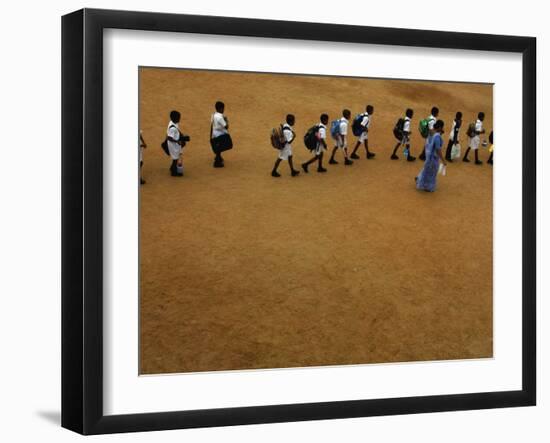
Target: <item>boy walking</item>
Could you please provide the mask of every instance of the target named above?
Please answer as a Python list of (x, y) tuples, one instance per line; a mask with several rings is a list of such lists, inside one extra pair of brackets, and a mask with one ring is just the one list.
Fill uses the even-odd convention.
[(405, 147), (405, 152), (407, 161), (415, 161), (417, 158), (411, 155), (410, 146), (411, 122), (413, 115), (413, 109), (408, 108), (405, 115), (400, 133), (398, 138), (399, 140), (394, 148), (393, 152), (390, 158), (394, 160), (400, 159), (399, 158), (396, 153), (399, 148), (403, 146)]
[(317, 126), (317, 130), (316, 135), (317, 139), (316, 148), (312, 151), (314, 151), (315, 156), (308, 161), (302, 164), (301, 166), (305, 173), (308, 173), (308, 166), (318, 160), (318, 165), (317, 172), (322, 173), (328, 172), (322, 165), (322, 161), (324, 153), (327, 149), (326, 138), (326, 126), (329, 120), (329, 116), (326, 114), (322, 114), (320, 117), (320, 122)]
[(181, 114), (177, 111), (170, 111), (170, 120), (167, 129), (167, 143), (168, 149), (172, 162), (170, 168), (171, 176), (178, 177), (183, 175), (183, 173), (178, 172), (178, 163), (180, 159), (184, 142), (179, 127), (179, 123), (181, 119)]
[[(434, 126), (437, 120), (438, 114), (439, 116), (439, 108), (434, 106), (431, 111), (431, 115), (427, 117), (429, 134), (430, 135), (432, 134), (434, 130)], [(425, 152), (425, 146), (422, 152), (419, 157), (423, 162), (426, 159)]]
[(375, 157), (375, 153), (369, 151), (368, 140), (368, 133), (374, 111), (373, 105), (366, 105), (366, 113), (362, 114), (362, 118), (360, 124), (361, 128), (361, 132), (359, 136), (355, 147), (351, 155), (351, 159), (359, 159), (359, 157), (356, 153), (360, 145), (363, 143), (365, 147), (366, 151), (366, 158), (370, 159)]
[(298, 175), (300, 171), (294, 169), (293, 164), (292, 147), (291, 145), (295, 138), (295, 133), (293, 129), (295, 122), (295, 116), (289, 113), (286, 117), (286, 122), (282, 128), (284, 137), (286, 142), (284, 148), (280, 150), (278, 156), (271, 174), (274, 177), (280, 177), (280, 175), (277, 171), (278, 166), (283, 160), (287, 160), (293, 177)]
[(484, 112), (479, 112), (478, 117), (475, 124), (471, 125), (468, 129), (469, 144), (463, 159), (463, 162), (470, 162), (468, 157), (470, 150), (473, 150), (475, 154), (475, 165), (482, 165), (482, 163), (479, 159), (478, 154), (480, 142), (480, 135), (485, 133), (485, 130), (483, 128), (483, 121), (485, 116)]
[(336, 153), (338, 149), (341, 149), (343, 152), (345, 160), (344, 165), (352, 165), (353, 161), (349, 159), (348, 155), (347, 144), (348, 137), (347, 136), (348, 131), (349, 121), (351, 117), (351, 111), (345, 108), (342, 113), (342, 118), (338, 122), (338, 130), (335, 141), (335, 145), (332, 151), (331, 157), (328, 164), (339, 164), (334, 158)]
[(454, 145), (459, 143), (459, 132), (462, 122), (462, 112), (457, 112), (449, 135), (449, 139), (446, 151), (446, 157), (445, 155), (446, 160), (452, 163), (453, 161), (451, 157), (452, 148)]
[(215, 158), (213, 166), (216, 168), (220, 168), (224, 167), (224, 160), (220, 153), (232, 147), (232, 143), (228, 133), (228, 120), (224, 113), (225, 106), (223, 102), (217, 101), (215, 104), (215, 108), (216, 112), (211, 115), (211, 132), (210, 136), (212, 148), (215, 154)]

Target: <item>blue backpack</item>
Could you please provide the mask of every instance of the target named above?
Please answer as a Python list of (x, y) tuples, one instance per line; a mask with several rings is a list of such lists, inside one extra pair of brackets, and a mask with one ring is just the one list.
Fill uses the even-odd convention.
[(336, 140), (340, 134), (340, 120), (335, 120), (331, 122), (330, 133), (332, 137), (332, 138)]
[(361, 136), (361, 135), (365, 130), (365, 129), (361, 124), (364, 117), (364, 114), (358, 114), (354, 119), (352, 125), (352, 132), (354, 136)]

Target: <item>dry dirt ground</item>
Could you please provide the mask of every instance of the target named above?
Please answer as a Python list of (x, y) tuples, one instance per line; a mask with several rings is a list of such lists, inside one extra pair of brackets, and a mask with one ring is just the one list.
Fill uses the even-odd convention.
[[(448, 167), (447, 177), (439, 177), (437, 193), (417, 192), (413, 181), (422, 164), (388, 159), (395, 143), (391, 128), (407, 106), (414, 109), (412, 151), (417, 156), (422, 144), (416, 125), (437, 104), (448, 131), (456, 110), (464, 112), (464, 126), (485, 110), (487, 135), (492, 127), (492, 86), (487, 85), (178, 70), (144, 68), (140, 70), (140, 126), (147, 144), (143, 174), (148, 183), (140, 188), (140, 369), (142, 374), (477, 358), (492, 357), (492, 166), (456, 162)], [(286, 161), (280, 165), (281, 179), (269, 176), (277, 153), (270, 145), (268, 134), (289, 112), (296, 115), (295, 165), (310, 158), (302, 142), (303, 133), (325, 112), (334, 120), (346, 106), (355, 116), (369, 103), (375, 107), (370, 134), (371, 147), (377, 158), (366, 161), (363, 151), (353, 166), (334, 165), (323, 175), (314, 170), (292, 179)], [(170, 161), (160, 148), (172, 108), (182, 112), (181, 128), (193, 138), (184, 151), (185, 177), (173, 179), (168, 171)], [(235, 148), (225, 154), (226, 168), (214, 170), (208, 137), (214, 102), (224, 100)], [(464, 127), (461, 136), (463, 150), (467, 144)], [(485, 163), (489, 153), (482, 148), (480, 156)]]

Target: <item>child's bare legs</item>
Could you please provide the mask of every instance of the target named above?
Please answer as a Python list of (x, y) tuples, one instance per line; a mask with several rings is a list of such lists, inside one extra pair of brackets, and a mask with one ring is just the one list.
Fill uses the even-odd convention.
[(367, 159), (371, 159), (371, 158), (375, 157), (375, 153), (369, 151), (368, 140), (367, 138), (364, 142), (364, 144), (366, 151), (366, 157)]
[(352, 152), (351, 157), (353, 159), (359, 159), (359, 157), (356, 153), (358, 149), (361, 144), (360, 140), (359, 142), (358, 140)]
[(329, 159), (329, 164), (338, 164), (338, 163), (334, 158), (336, 153), (338, 149), (338, 145), (335, 145), (332, 151), (330, 161)]
[(280, 175), (277, 171), (277, 169), (281, 162), (282, 161), (281, 158), (277, 158), (277, 159), (274, 165), (271, 175), (274, 177), (280, 177)]
[(322, 166), (323, 152), (319, 153), (321, 154), (317, 154), (312, 158), (306, 162), (301, 165), (304, 172), (308, 173), (308, 166), (316, 161), (318, 161), (318, 172), (326, 172), (326, 170)]
[(326, 172), (327, 170), (322, 166), (322, 162), (324, 154), (323, 152), (320, 152), (317, 157), (318, 159), (318, 167), (317, 171), (320, 172)]
[(396, 155), (397, 151), (402, 144), (401, 140), (399, 143), (398, 141), (394, 148), (393, 152), (390, 158), (393, 160), (396, 160), (400, 158)]
[(288, 158), (289, 167), (290, 167), (292, 177), (293, 176), (296, 176), (301, 172), (295, 169), (294, 170), (293, 162), (293, 158), (291, 154)]
[(318, 156), (316, 155), (309, 160), (301, 165), (301, 166), (305, 173), (308, 173), (308, 166), (314, 162), (318, 159)]

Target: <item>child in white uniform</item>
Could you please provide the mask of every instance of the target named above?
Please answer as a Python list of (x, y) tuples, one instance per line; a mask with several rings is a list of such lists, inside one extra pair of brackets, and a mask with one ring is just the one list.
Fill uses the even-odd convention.
[[(431, 115), (427, 117), (428, 123), (429, 134), (428, 137), (434, 133), (434, 126), (437, 120), (438, 114), (439, 116), (439, 108), (434, 106), (431, 111)], [(419, 157), (423, 162), (426, 158), (425, 153), (425, 147)]]
[(410, 149), (411, 120), (413, 116), (414, 112), (411, 108), (407, 108), (403, 123), (402, 134), (401, 140), (398, 141), (390, 158), (394, 160), (400, 159), (397, 155), (397, 151), (400, 147), (404, 146), (406, 150), (406, 157), (407, 161), (415, 161), (416, 157), (412, 156)]
[(459, 144), (459, 132), (462, 122), (462, 112), (457, 112), (453, 121), (453, 125), (449, 134), (449, 139), (447, 147), (445, 156), (446, 160), (452, 163), (453, 161), (451, 157), (452, 148), (455, 144)]
[(328, 172), (322, 165), (322, 161), (324, 153), (327, 149), (326, 138), (326, 126), (329, 120), (329, 116), (326, 114), (322, 114), (320, 118), (320, 123), (316, 126), (318, 127), (317, 134), (317, 143), (315, 151), (314, 149), (315, 156), (306, 162), (301, 165), (305, 173), (308, 173), (308, 168), (311, 163), (318, 161), (318, 166), (317, 171), (321, 173)]
[[(212, 114), (211, 119), (211, 139), (215, 138), (228, 133), (228, 120), (224, 113), (225, 106), (223, 102), (219, 101), (215, 103), (216, 112)], [(216, 168), (224, 167), (224, 160), (222, 157), (220, 152), (216, 152), (213, 166)]]
[(369, 159), (375, 157), (375, 153), (369, 151), (368, 140), (368, 133), (374, 111), (373, 105), (366, 105), (366, 112), (363, 116), (361, 123), (363, 130), (361, 134), (358, 138), (357, 142), (351, 156), (352, 159), (359, 159), (359, 157), (356, 153), (360, 145), (364, 144), (366, 151), (366, 158)]
[(181, 176), (184, 174), (177, 172), (178, 163), (181, 157), (183, 139), (179, 127), (179, 123), (181, 118), (181, 114), (177, 111), (172, 111), (170, 114), (170, 121), (167, 128), (167, 143), (170, 156), (172, 160), (172, 163), (170, 167), (170, 171), (172, 176)]
[(334, 158), (337, 151), (339, 148), (343, 151), (345, 159), (345, 165), (349, 165), (353, 164), (353, 161), (349, 159), (348, 154), (347, 146), (349, 121), (351, 117), (351, 111), (345, 108), (342, 113), (343, 117), (339, 121), (339, 130), (335, 141), (335, 145), (332, 151), (331, 157), (328, 164), (339, 164)]
[(293, 128), (294, 123), (295, 125), (295, 116), (289, 113), (286, 117), (286, 122), (283, 126), (283, 132), (286, 142), (284, 148), (280, 150), (271, 175), (274, 177), (280, 177), (280, 175), (277, 171), (278, 167), (282, 160), (287, 160), (293, 177), (298, 175), (300, 171), (294, 169), (293, 165), (292, 148), (291, 144), (295, 138), (295, 134)]
[(475, 124), (475, 132), (473, 136), (469, 138), (469, 144), (463, 159), (464, 162), (469, 162), (468, 155), (471, 149), (473, 150), (475, 155), (475, 165), (482, 165), (482, 161), (479, 160), (478, 153), (480, 142), (480, 135), (485, 133), (482, 122), (483, 122), (485, 116), (484, 112), (478, 112), (478, 118)]

